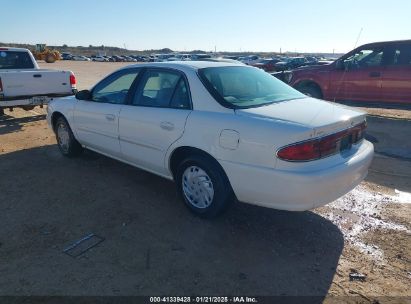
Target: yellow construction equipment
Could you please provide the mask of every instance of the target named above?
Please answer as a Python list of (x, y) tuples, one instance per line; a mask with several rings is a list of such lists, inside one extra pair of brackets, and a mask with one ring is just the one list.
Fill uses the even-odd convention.
[(35, 51), (33, 53), (34, 57), (35, 55), (36, 60), (43, 60), (48, 63), (53, 63), (57, 60), (61, 60), (61, 55), (59, 51), (52, 49), (47, 48), (45, 44), (37, 44), (36, 47)]

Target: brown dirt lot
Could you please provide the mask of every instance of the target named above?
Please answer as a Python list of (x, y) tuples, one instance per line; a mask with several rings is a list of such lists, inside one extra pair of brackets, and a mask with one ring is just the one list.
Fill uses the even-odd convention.
[[(0, 295), (217, 295), (314, 295), (330, 303), (336, 300), (366, 303), (403, 303), (410, 299), (411, 259), (411, 202), (400, 198), (405, 193), (411, 193), (411, 122), (410, 111), (404, 110), (365, 109), (372, 115), (369, 119), (369, 139), (375, 143), (376, 156), (366, 180), (354, 191), (338, 201), (313, 211), (296, 213), (272, 210), (238, 203), (233, 205), (226, 214), (214, 220), (202, 220), (191, 215), (179, 200), (172, 182), (88, 151), (76, 159), (65, 159), (58, 151), (54, 135), (47, 127), (44, 109), (37, 108), (27, 112), (20, 110), (9, 112), (0, 121)], [(79, 89), (88, 88), (105, 75), (126, 64), (62, 61), (42, 67), (71, 70), (77, 75)], [(61, 252), (70, 244), (91, 232), (103, 237), (105, 241), (76, 259)], [(351, 269), (367, 275), (365, 282), (348, 280)]]

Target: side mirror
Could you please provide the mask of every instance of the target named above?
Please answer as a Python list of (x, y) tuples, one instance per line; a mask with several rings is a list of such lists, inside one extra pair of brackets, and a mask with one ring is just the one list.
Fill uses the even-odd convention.
[(91, 92), (88, 90), (84, 90), (77, 92), (75, 95), (76, 99), (81, 100), (91, 100), (92, 96)]

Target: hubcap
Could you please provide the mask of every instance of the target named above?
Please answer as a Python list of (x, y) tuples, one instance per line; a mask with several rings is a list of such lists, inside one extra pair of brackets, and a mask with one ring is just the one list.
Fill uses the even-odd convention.
[(210, 178), (206, 172), (200, 168), (196, 166), (190, 166), (184, 171), (182, 179), (182, 186), (185, 197), (190, 204), (197, 208), (203, 209), (209, 207), (213, 200), (214, 195), (214, 191), (213, 184)]
[(57, 131), (58, 143), (61, 148), (64, 152), (68, 152), (70, 139), (69, 133), (65, 124), (61, 123), (58, 126)]

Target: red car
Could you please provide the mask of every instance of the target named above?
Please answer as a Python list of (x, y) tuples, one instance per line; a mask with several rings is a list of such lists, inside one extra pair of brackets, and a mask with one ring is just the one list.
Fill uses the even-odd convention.
[(285, 81), (295, 88), (309, 96), (329, 100), (376, 102), (407, 103), (411, 104), (411, 40), (397, 41), (373, 43), (361, 46), (343, 56), (331, 64), (319, 66), (312, 66), (296, 69), (289, 73), (284, 75)]

